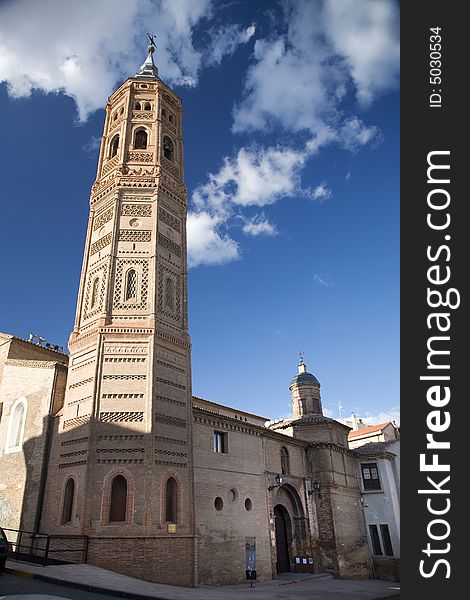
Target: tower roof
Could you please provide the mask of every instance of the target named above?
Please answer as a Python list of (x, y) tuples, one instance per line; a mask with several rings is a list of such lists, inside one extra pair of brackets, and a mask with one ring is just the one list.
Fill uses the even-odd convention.
[(307, 371), (307, 367), (303, 359), (302, 355), (300, 355), (300, 360), (298, 366), (298, 372), (293, 378), (290, 384), (290, 388), (295, 385), (310, 384), (314, 384), (320, 386), (318, 379), (312, 374)]
[(156, 49), (156, 45), (154, 40), (154, 36), (147, 34), (150, 42), (147, 49), (147, 58), (141, 66), (136, 76), (140, 77), (153, 78), (158, 78), (158, 69), (155, 65), (153, 59), (153, 54)]

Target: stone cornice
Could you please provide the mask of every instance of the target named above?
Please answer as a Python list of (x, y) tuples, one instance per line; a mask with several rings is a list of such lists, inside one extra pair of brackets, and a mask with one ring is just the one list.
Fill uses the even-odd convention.
[(275, 430), (279, 429), (283, 429), (291, 427), (296, 428), (313, 425), (321, 426), (330, 425), (348, 430), (348, 432), (351, 428), (334, 419), (332, 419), (323, 415), (309, 415), (305, 416), (287, 419), (270, 427)]
[(359, 459), (364, 460), (376, 459), (379, 458), (392, 461), (396, 458), (395, 454), (391, 452), (386, 450), (380, 451), (381, 450), (373, 452), (367, 453), (362, 453), (356, 452), (356, 455)]
[(332, 442), (310, 442), (308, 444), (309, 448), (325, 448), (333, 450), (346, 454), (355, 458), (361, 456), (353, 450), (339, 445)]
[(4, 364), (8, 366), (26, 367), (37, 368), (41, 368), (52, 369), (58, 366), (66, 370), (67, 365), (63, 363), (56, 361), (44, 361), (21, 359), (7, 359)]
[(239, 431), (257, 435), (280, 441), (306, 448), (309, 444), (306, 441), (290, 437), (285, 434), (276, 432), (271, 430), (266, 427), (243, 421), (227, 415), (223, 415), (215, 411), (201, 408), (198, 406), (193, 405), (193, 416), (196, 422), (204, 422), (204, 417), (211, 420), (216, 426), (220, 426), (220, 424), (230, 424), (237, 425)]

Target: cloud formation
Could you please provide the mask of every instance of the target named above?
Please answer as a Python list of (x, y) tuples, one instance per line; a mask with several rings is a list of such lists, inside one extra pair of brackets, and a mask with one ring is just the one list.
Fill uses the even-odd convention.
[(157, 45), (156, 59), (162, 79), (170, 85), (196, 85), (202, 62), (220, 63), (224, 55), (233, 53), (238, 45), (249, 40), (255, 32), (254, 26), (243, 30), (234, 25), (221, 32), (209, 32), (208, 49), (196, 49), (193, 42), (193, 31), (204, 18), (210, 19), (213, 9), (211, 0), (101, 0), (92, 4), (88, 1), (64, 0), (18, 0), (0, 5), (0, 82), (5, 82), (12, 97), (26, 97), (35, 89), (48, 93), (63, 93), (75, 100), (79, 121), (85, 121), (92, 112), (103, 107), (116, 85), (137, 71), (145, 59), (147, 43), (146, 31), (156, 33)]
[[(296, 196), (324, 200), (332, 196), (324, 181), (313, 189), (302, 188), (301, 175), (307, 162), (325, 146), (334, 143), (351, 152), (381, 142), (380, 131), (344, 109), (345, 101), (353, 95), (363, 109), (380, 94), (396, 85), (398, 69), (398, 9), (395, 0), (287, 0), (273, 6), (280, 16), (276, 29), (261, 37), (263, 29), (254, 25), (227, 24), (217, 29), (215, 16), (225, 8), (210, 0), (104, 0), (94, 3), (90, 12), (90, 1), (62, 0), (17, 0), (0, 4), (0, 82), (5, 82), (12, 97), (26, 97), (35, 89), (48, 93), (63, 93), (75, 101), (79, 121), (85, 121), (92, 112), (103, 107), (108, 96), (119, 82), (136, 72), (145, 57), (147, 30), (157, 35), (156, 59), (162, 79), (171, 85), (197, 86), (200, 70), (206, 66), (217, 66), (241, 45), (253, 42), (253, 51), (242, 86), (239, 102), (233, 108), (233, 133), (256, 136), (257, 146), (251, 140), (222, 161), (220, 168), (194, 190), (188, 224), (190, 264), (220, 264), (240, 257), (240, 245), (229, 235), (232, 222), (249, 206), (263, 207)], [(278, 230), (264, 215), (256, 220), (245, 219), (241, 231), (247, 235), (274, 235)], [(287, 146), (260, 145), (265, 132), (287, 132), (293, 141)], [(194, 42), (195, 29), (205, 32)]]
[(398, 408), (393, 408), (388, 411), (366, 412), (362, 416), (364, 422), (368, 425), (375, 425), (391, 421), (395, 421), (398, 426), (400, 423), (400, 412)]
[(281, 127), (289, 131), (309, 131), (314, 134), (321, 134), (325, 128), (341, 129), (340, 103), (351, 90), (362, 104), (370, 104), (379, 94), (396, 85), (399, 65), (398, 10), (395, 2), (387, 0), (326, 0), (320, 3), (309, 0), (289, 0), (285, 5), (286, 34), (274, 38), (258, 39), (255, 43), (252, 63), (248, 70), (241, 102), (235, 107), (233, 130), (238, 132)]
[[(377, 96), (396, 85), (399, 65), (398, 10), (394, 0), (327, 0), (323, 2), (308, 0), (288, 0), (283, 4), (284, 32), (255, 40), (251, 64), (247, 70), (240, 101), (234, 106), (232, 131), (236, 134), (259, 135), (280, 130), (288, 132), (294, 140), (302, 133), (307, 140), (287, 147), (257, 147), (256, 152), (243, 146), (230, 158), (226, 157), (219, 172), (209, 174), (207, 183), (200, 185), (193, 194), (193, 205), (197, 211), (205, 211), (218, 217), (229, 228), (234, 206), (265, 206), (296, 195), (324, 201), (333, 195), (324, 181), (311, 191), (301, 186), (301, 173), (307, 161), (325, 146), (334, 143), (353, 153), (368, 145), (373, 147), (382, 141), (381, 131), (375, 126), (368, 125), (343, 107), (348, 96), (354, 95), (362, 107), (369, 105)], [(266, 232), (275, 225), (264, 226), (244, 225), (243, 233)], [(240, 30), (234, 31), (232, 35), (240, 35)]]
[(264, 213), (261, 213), (256, 215), (250, 219), (245, 219), (244, 224), (242, 229), (245, 234), (253, 236), (274, 236), (278, 234), (276, 226), (269, 222)]
[(240, 44), (245, 44), (252, 38), (255, 33), (256, 29), (255, 25), (253, 24), (247, 28), (243, 28), (238, 25), (233, 24), (212, 31), (211, 36), (211, 42), (205, 56), (205, 64), (212, 65), (220, 65), (224, 56), (231, 56)]
[(197, 213), (189, 213), (187, 221), (188, 249), (188, 264), (190, 268), (203, 264), (210, 265), (220, 265), (237, 259), (240, 257), (238, 245), (235, 241), (221, 232), (223, 221), (217, 217), (212, 215), (205, 211), (201, 211)]

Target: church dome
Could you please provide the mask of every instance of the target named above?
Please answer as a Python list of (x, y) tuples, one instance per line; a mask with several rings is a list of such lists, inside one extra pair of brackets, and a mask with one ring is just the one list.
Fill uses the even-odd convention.
[(313, 374), (306, 372), (302, 373), (299, 373), (295, 375), (290, 384), (290, 386), (294, 385), (303, 384), (311, 384), (311, 383), (319, 385), (319, 381), (318, 380)]
[(299, 371), (292, 379), (289, 387), (291, 388), (296, 385), (308, 384), (312, 384), (320, 386), (318, 379), (312, 374), (307, 371), (305, 364), (302, 357), (298, 366)]

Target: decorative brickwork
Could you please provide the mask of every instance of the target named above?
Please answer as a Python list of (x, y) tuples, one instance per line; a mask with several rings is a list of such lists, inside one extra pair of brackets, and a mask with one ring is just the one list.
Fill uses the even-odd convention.
[[(114, 308), (117, 309), (145, 310), (147, 307), (148, 289), (149, 281), (148, 273), (149, 269), (149, 261), (145, 259), (116, 259), (116, 270), (114, 294)], [(133, 302), (125, 302), (123, 292), (125, 284), (125, 276), (129, 268), (139, 269), (138, 274), (138, 278), (139, 292), (137, 296), (137, 301)]]
[(165, 367), (176, 371), (181, 373), (185, 373), (186, 371), (185, 369), (181, 368), (166, 362), (160, 360), (156, 360), (155, 363)]
[(160, 413), (156, 413), (155, 418), (156, 422), (173, 426), (181, 428), (186, 428), (187, 424), (185, 419), (174, 417)]
[(99, 441), (114, 441), (143, 440), (144, 436), (141, 434), (134, 434), (130, 435), (99, 435), (97, 436)]
[(147, 376), (143, 374), (129, 375), (115, 374), (117, 375), (103, 375), (103, 380), (145, 380)]
[(174, 254), (179, 257), (181, 257), (181, 246), (180, 246), (167, 237), (160, 233), (158, 235), (158, 242), (161, 247)]
[(177, 400), (170, 398), (165, 397), (158, 395), (156, 396), (156, 400), (180, 406), (186, 406), (186, 403), (179, 400)]
[(163, 436), (155, 436), (155, 440), (164, 442), (183, 446), (187, 446), (187, 442), (185, 440), (181, 440), (173, 438), (171, 438)]
[(91, 245), (90, 254), (91, 256), (100, 251), (105, 247), (111, 243), (112, 239), (112, 233), (110, 232), (104, 236), (96, 242)]
[(100, 420), (106, 422), (142, 422), (144, 419), (144, 412), (100, 412)]
[(64, 421), (63, 424), (63, 428), (65, 429), (82, 425), (86, 424), (90, 420), (91, 414), (86, 414), (88, 415), (84, 415), (70, 419)]
[(88, 436), (84, 437), (63, 441), (61, 442), (61, 446), (73, 445), (78, 444), (82, 444), (88, 441)]
[(114, 212), (114, 207), (112, 207), (99, 214), (94, 218), (93, 229), (94, 231), (98, 229), (108, 222), (113, 218)]
[[(107, 273), (105, 265), (102, 265), (89, 272), (85, 295), (84, 314), (84, 318), (88, 319), (98, 314), (103, 310), (105, 293), (106, 287)], [(92, 287), (93, 283), (98, 276), (99, 280), (99, 291), (98, 298), (94, 306), (91, 306), (92, 298)]]
[(138, 231), (132, 230), (121, 230), (119, 233), (119, 241), (126, 242), (147, 242), (151, 241), (151, 231), (145, 230)]
[(72, 389), (83, 386), (84, 385), (93, 381), (95, 379), (92, 377), (86, 379), (75, 383), (68, 386), (70, 390), (71, 389)]
[(130, 151), (128, 154), (127, 160), (130, 162), (145, 163), (152, 163), (153, 161), (153, 154), (148, 152)]
[(180, 389), (185, 390), (186, 386), (164, 378), (157, 377), (156, 379), (155, 377), (155, 381)]
[(149, 204), (122, 204), (121, 215), (124, 216), (131, 216), (150, 217), (152, 214), (152, 206)]
[(159, 217), (161, 221), (179, 233), (181, 233), (181, 221), (177, 218), (172, 215), (167, 211), (161, 207), (159, 209)]
[[(158, 271), (158, 311), (175, 322), (180, 322), (181, 304), (181, 295), (180, 291), (181, 287), (181, 276), (176, 272), (161, 264), (160, 263)], [(171, 289), (170, 293), (167, 287), (171, 283)], [(172, 294), (170, 298), (168, 298), (168, 293)]]
[(103, 177), (110, 173), (111, 171), (117, 167), (119, 163), (119, 159), (118, 155), (116, 155), (106, 163), (103, 167), (102, 171), (102, 175)]

